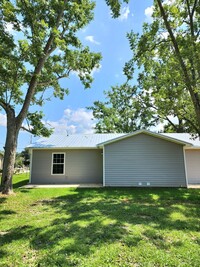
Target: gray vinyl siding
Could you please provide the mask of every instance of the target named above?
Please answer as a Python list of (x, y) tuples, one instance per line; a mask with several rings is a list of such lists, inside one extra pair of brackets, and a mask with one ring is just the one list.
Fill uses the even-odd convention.
[(183, 150), (183, 146), (181, 145), (145, 134), (138, 134), (138, 135), (131, 137), (109, 144), (105, 145), (104, 149), (105, 159), (105, 167), (104, 171), (105, 179), (105, 186), (141, 186), (164, 187), (173, 187), (186, 186), (186, 181)]
[[(97, 183), (102, 184), (103, 174), (103, 161), (102, 150), (96, 149), (88, 149), (80, 150), (75, 149), (73, 150), (33, 150), (32, 158), (32, 162), (31, 183), (34, 184), (62, 184)], [(52, 153), (65, 153), (65, 175), (51, 175), (52, 161)]]

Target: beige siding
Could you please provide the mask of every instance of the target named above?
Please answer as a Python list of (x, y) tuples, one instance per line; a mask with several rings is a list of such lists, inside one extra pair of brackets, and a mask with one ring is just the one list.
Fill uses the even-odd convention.
[[(31, 184), (66, 184), (89, 183), (102, 183), (103, 171), (103, 161), (102, 150), (96, 149), (88, 149), (84, 150), (33, 150), (32, 159), (32, 165)], [(56, 152), (65, 153), (65, 175), (52, 175), (51, 172), (52, 157), (52, 153)]]
[(145, 134), (140, 134), (105, 146), (105, 186), (146, 186), (173, 187), (186, 186), (186, 182), (183, 151), (183, 146), (158, 138)]
[(189, 185), (190, 184), (200, 184), (200, 150), (187, 150), (185, 152), (186, 162), (187, 176)]

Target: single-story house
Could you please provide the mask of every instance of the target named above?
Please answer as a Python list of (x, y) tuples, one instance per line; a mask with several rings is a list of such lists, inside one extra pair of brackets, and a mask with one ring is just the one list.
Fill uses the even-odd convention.
[(65, 135), (53, 135), (48, 138), (42, 138), (29, 146), (31, 157), (31, 161), (30, 184), (37, 184), (102, 184), (103, 186), (136, 187), (186, 187), (190, 184), (200, 183), (200, 141), (192, 139), (189, 134), (174, 134), (156, 133), (145, 130), (140, 130), (129, 134), (87, 134)]

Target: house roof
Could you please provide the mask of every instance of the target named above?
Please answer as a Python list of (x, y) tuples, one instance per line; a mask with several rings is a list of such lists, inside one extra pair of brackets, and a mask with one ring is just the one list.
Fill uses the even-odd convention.
[(155, 133), (150, 131), (144, 130), (140, 130), (129, 134), (122, 133), (102, 134), (82, 134), (62, 135), (58, 135), (54, 134), (47, 138), (41, 138), (32, 144), (29, 145), (28, 148), (33, 149), (44, 149), (69, 148), (74, 149), (81, 148), (79, 149), (88, 148), (94, 148), (101, 147), (107, 144), (114, 142), (133, 136), (143, 133), (159, 138), (179, 144), (184, 145), (191, 147), (192, 146), (196, 148), (200, 148), (200, 139), (192, 139), (190, 134), (180, 133)]
[(187, 133), (162, 133), (162, 135), (173, 138), (175, 138), (184, 142), (191, 143), (194, 147), (199, 148), (200, 148), (200, 139), (199, 137), (195, 138), (193, 138), (191, 134)]
[(119, 134), (114, 133), (116, 134), (77, 134), (67, 135), (57, 135), (53, 134), (48, 138), (41, 138), (32, 144), (29, 145), (28, 148), (47, 148), (45, 149), (53, 148), (51, 149), (60, 148), (97, 148), (98, 144), (121, 136), (126, 134)]
[(147, 130), (139, 130), (132, 133), (126, 134), (115, 138), (111, 140), (108, 140), (104, 142), (99, 144), (100, 147), (105, 145), (110, 144), (117, 141), (122, 140), (129, 137), (135, 136), (139, 134), (145, 134), (149, 135), (162, 139), (173, 142), (179, 144), (188, 146), (192, 146), (193, 144), (187, 140), (188, 141), (184, 140), (178, 139), (175, 133), (173, 136), (169, 136), (165, 134), (152, 132)]

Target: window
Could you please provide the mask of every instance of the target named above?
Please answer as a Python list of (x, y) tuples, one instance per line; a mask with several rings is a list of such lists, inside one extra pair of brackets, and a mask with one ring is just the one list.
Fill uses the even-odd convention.
[(65, 154), (63, 153), (53, 153), (52, 156), (52, 174), (60, 174), (60, 175), (64, 174), (65, 170), (64, 166), (65, 164)]

